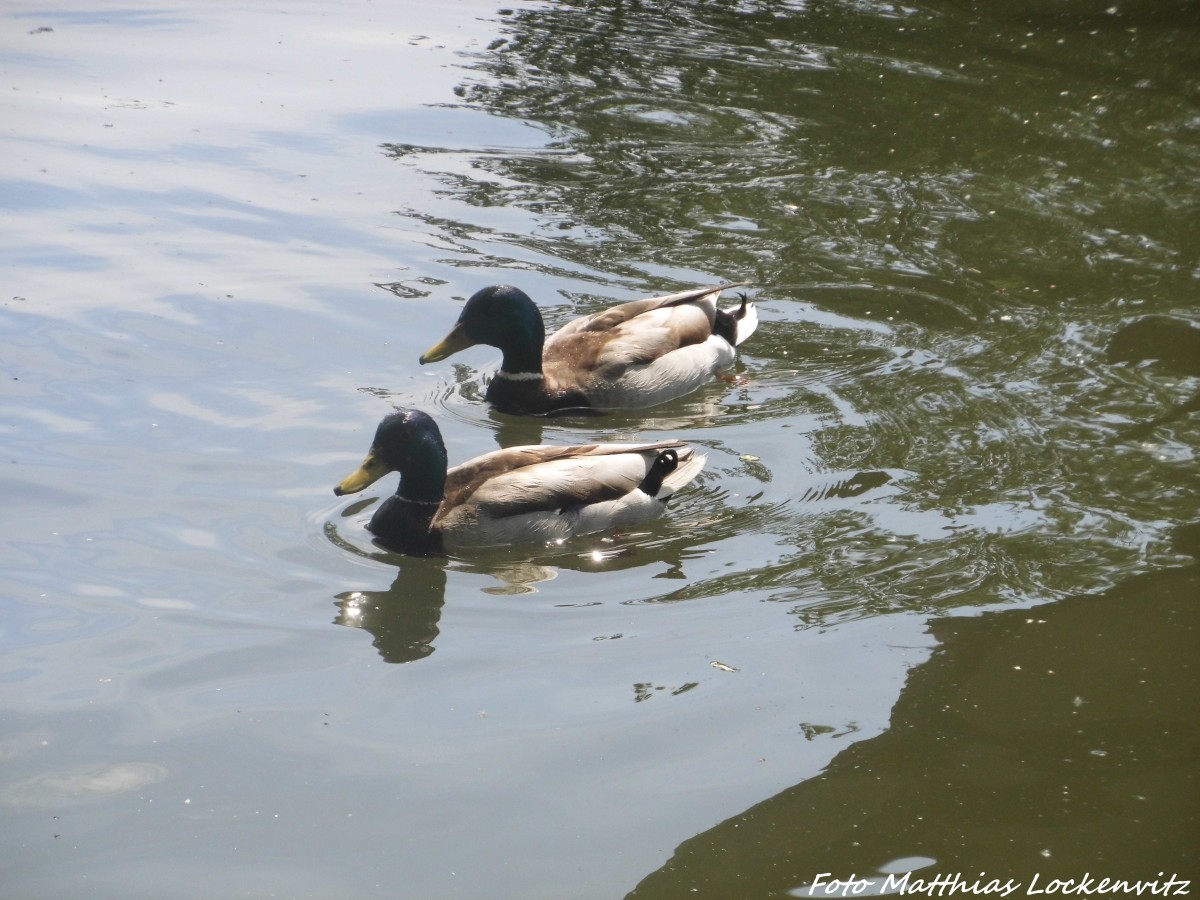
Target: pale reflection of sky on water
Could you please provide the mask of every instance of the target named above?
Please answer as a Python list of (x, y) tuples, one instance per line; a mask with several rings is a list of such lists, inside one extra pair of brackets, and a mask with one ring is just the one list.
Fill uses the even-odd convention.
[[(52, 2), (11, 6), (0, 30), (0, 244), (3, 335), (0, 820), (11, 851), (0, 863), (5, 896), (642, 897), (787, 893), (822, 871), (979, 868), (1088, 867), (1093, 846), (1130, 878), (1192, 865), (1180, 850), (1195, 833), (1193, 628), (1194, 544), (1178, 526), (1196, 517), (1196, 386), (1186, 328), (1139, 338), (1125, 326), (1148, 314), (1196, 323), (1195, 13), (1185, 4), (1151, 8), (779, 3), (489, 5), (481, 2), (162, 6)], [(407, 559), (375, 549), (362, 526), (389, 483), (347, 501), (330, 490), (362, 457), (377, 419), (396, 404), (424, 408), (440, 421), (452, 461), (516, 443), (683, 437), (704, 447), (710, 465), (659, 524), (558, 547), (502, 549), (453, 560)], [(436, 366), (416, 365), (477, 286), (514, 281), (538, 300), (552, 326), (607, 303), (725, 278), (749, 281), (764, 322), (728, 379), (647, 413), (528, 422), (490, 412), (479, 400), (499, 354), (479, 347)], [(1115, 333), (1138, 338), (1127, 353), (1105, 355)]]

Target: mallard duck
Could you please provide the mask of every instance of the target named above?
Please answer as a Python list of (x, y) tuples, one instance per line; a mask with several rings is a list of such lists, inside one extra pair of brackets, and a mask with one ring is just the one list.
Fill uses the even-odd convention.
[(701, 471), (706, 458), (678, 439), (639, 444), (616, 443), (567, 446), (524, 446), (490, 452), (447, 470), (447, 456), (439, 429), (431, 417), (420, 411), (401, 409), (382, 418), (363, 465), (333, 489), (336, 496), (359, 492), (391, 471), (400, 471), (398, 490), (375, 511), (368, 527), (381, 544), (393, 549), (422, 552), (533, 541), (550, 541), (645, 522), (660, 516), (674, 492), (691, 481)]
[(487, 286), (470, 297), (448, 336), (420, 357), (421, 364), (440, 361), (461, 350), (480, 343), (496, 347), (504, 353), (500, 369), (487, 387), (486, 399), (503, 412), (539, 415), (571, 409), (645, 408), (691, 393), (734, 363), (736, 348), (754, 332), (758, 322), (756, 307), (742, 294), (740, 307), (720, 311), (715, 304), (723, 290), (740, 286), (732, 284), (700, 288), (626, 303), (571, 321), (547, 338), (539, 309), (524, 292), (510, 285)]

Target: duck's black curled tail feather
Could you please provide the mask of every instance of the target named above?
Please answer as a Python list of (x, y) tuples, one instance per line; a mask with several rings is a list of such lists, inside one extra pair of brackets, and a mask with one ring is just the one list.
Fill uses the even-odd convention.
[(713, 327), (714, 334), (725, 339), (732, 346), (736, 346), (743, 342), (753, 333), (757, 326), (757, 314), (746, 293), (738, 292), (741, 302), (738, 308), (726, 310), (717, 310), (716, 316)]

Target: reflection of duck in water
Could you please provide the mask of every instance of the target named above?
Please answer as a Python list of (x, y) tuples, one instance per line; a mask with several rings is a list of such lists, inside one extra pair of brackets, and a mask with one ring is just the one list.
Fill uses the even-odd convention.
[(374, 637), (373, 644), (385, 662), (406, 663), (421, 659), (433, 653), (435, 640), (439, 633), (440, 614), (444, 603), (447, 578), (444, 560), (415, 557), (399, 558), (399, 568), (391, 587), (385, 591), (348, 591), (336, 596), (338, 613), (334, 620), (336, 624), (363, 629)]
[[(1153, 359), (1165, 370), (1186, 376), (1200, 377), (1200, 328), (1189, 322), (1167, 316), (1155, 315), (1140, 318), (1121, 327), (1111, 338), (1106, 356), (1109, 363), (1127, 362), (1133, 364)], [(1195, 395), (1157, 418), (1130, 428), (1122, 437), (1130, 439), (1146, 438), (1154, 429), (1200, 409), (1200, 390)]]
[(393, 470), (401, 473), (398, 490), (377, 509), (367, 527), (385, 547), (410, 552), (437, 552), (447, 548), (492, 546), (531, 541), (545, 542), (645, 522), (661, 516), (673, 492), (690, 482), (704, 466), (705, 458), (677, 439), (647, 444), (595, 444), (571, 446), (525, 446), (490, 452), (447, 471), (447, 458), (440, 432), (430, 416), (415, 410), (400, 410), (383, 418), (363, 465), (334, 488), (338, 496), (359, 491)]
[(504, 353), (500, 369), (487, 388), (486, 399), (497, 408), (510, 413), (539, 415), (565, 410), (649, 407), (693, 392), (734, 363), (736, 348), (757, 328), (757, 311), (743, 294), (740, 307), (727, 311), (716, 308), (717, 298), (729, 285), (702, 288), (617, 305), (603, 312), (571, 321), (547, 338), (541, 314), (531, 299), (517, 288), (503, 285), (485, 288), (472, 295), (447, 337), (420, 357), (420, 363), (438, 362), (461, 350), (480, 343), (496, 347)]

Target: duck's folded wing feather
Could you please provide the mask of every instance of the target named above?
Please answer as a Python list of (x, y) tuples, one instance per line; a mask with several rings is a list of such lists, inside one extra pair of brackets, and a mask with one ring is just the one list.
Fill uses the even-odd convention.
[(740, 286), (736, 283), (692, 289), (658, 297), (649, 298), (623, 303), (596, 314), (575, 319), (563, 326), (548, 338), (547, 346), (564, 337), (583, 332), (607, 332), (652, 311), (668, 307), (688, 305), (704, 310), (711, 326), (716, 314), (716, 302), (722, 291)]
[(668, 447), (684, 447), (682, 441), (666, 441), (650, 444), (606, 444), (569, 447), (540, 446), (509, 448), (481, 456), (449, 471), (445, 499), (434, 521), (457, 519), (469, 508), (467, 515), (496, 518), (543, 511), (555, 511), (617, 498), (635, 490), (646, 476), (659, 451)]
[(694, 305), (657, 308), (612, 330), (602, 337), (593, 368), (602, 373), (618, 373), (631, 366), (648, 364), (680, 348), (705, 343), (712, 333), (712, 323), (704, 310)]
[(693, 304), (653, 308), (606, 331), (577, 331), (546, 344), (543, 365), (547, 383), (563, 388), (578, 387), (587, 390), (595, 389), (594, 380), (609, 381), (620, 378), (632, 367), (648, 365), (682, 348), (702, 345), (712, 336), (712, 324), (706, 310)]

